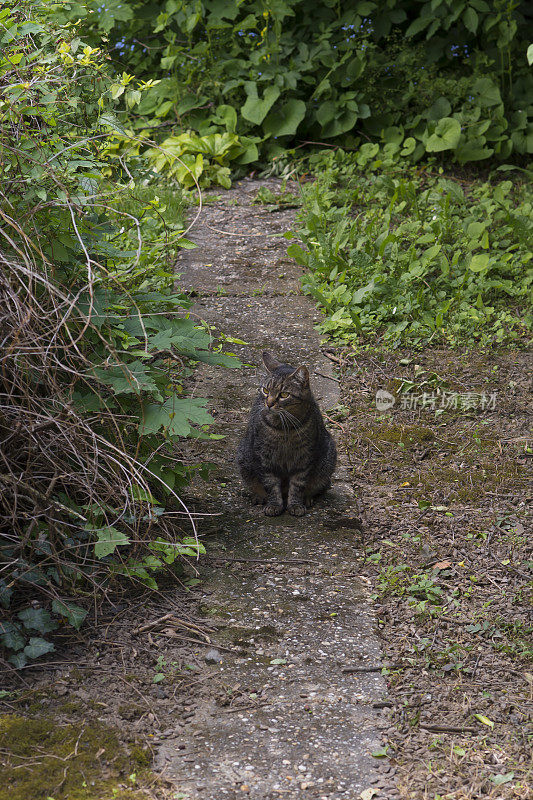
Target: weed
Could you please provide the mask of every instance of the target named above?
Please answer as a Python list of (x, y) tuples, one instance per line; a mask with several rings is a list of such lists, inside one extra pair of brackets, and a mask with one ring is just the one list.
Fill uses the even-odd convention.
[[(287, 252), (310, 271), (303, 279), (304, 290), (316, 299), (326, 314), (319, 330), (343, 341), (360, 341), (364, 336), (377, 336), (394, 345), (404, 340), (418, 346), (431, 340), (455, 345), (469, 338), (484, 344), (520, 341), (531, 327), (531, 316), (526, 312), (533, 275), (531, 267), (533, 237), (528, 222), (533, 207), (529, 184), (472, 180), (466, 193), (460, 183), (441, 174), (420, 173), (398, 156), (392, 156), (373, 145), (372, 156), (364, 144), (355, 155), (339, 150), (311, 156), (309, 160), (318, 177), (314, 184), (303, 189), (304, 205), (298, 227), (286, 237), (299, 239), (302, 244), (292, 243)], [(437, 373), (423, 377), (425, 384), (433, 389), (443, 383)], [(400, 383), (400, 391), (409, 391), (421, 381)]]

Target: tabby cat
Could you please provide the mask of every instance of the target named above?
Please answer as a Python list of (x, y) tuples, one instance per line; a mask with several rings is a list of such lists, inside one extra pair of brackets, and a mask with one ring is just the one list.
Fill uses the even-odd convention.
[(267, 352), (263, 352), (263, 359), (267, 374), (253, 403), (247, 429), (238, 449), (237, 460), (243, 480), (254, 495), (255, 502), (264, 504), (264, 513), (269, 516), (280, 515), (285, 509), (294, 516), (302, 516), (315, 497), (327, 489), (336, 465), (336, 447), (333, 439), (325, 427), (320, 410), (310, 388), (308, 369), (304, 366), (295, 367), (279, 362)]

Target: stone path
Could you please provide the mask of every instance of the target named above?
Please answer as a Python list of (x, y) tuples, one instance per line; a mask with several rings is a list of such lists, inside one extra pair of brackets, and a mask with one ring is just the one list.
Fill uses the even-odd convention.
[[(196, 292), (194, 311), (225, 334), (245, 341), (247, 345), (228, 345), (245, 363), (243, 370), (201, 369), (196, 394), (208, 397), (224, 440), (209, 444), (207, 455), (217, 466), (216, 477), (198, 489), (197, 508), (221, 514), (209, 520), (208, 566), (202, 571), (203, 610), (217, 629), (210, 655), (216, 680), (226, 688), (228, 706), (215, 701), (202, 705), (176, 739), (168, 738), (158, 752), (158, 765), (186, 800), (247, 797), (260, 800), (282, 797), (355, 800), (370, 786), (381, 785), (380, 797), (389, 800), (396, 795), (385, 765), (370, 754), (383, 744), (379, 732), (387, 724), (379, 707), (385, 696), (384, 680), (379, 672), (342, 673), (345, 666), (374, 667), (382, 663), (365, 584), (358, 578), (356, 558), (361, 549), (355, 500), (344, 478), (345, 466), (341, 463), (332, 492), (304, 517), (266, 518), (244, 495), (234, 467), (234, 455), (257, 385), (261, 350), (267, 349), (284, 361), (309, 366), (315, 392), (324, 411), (338, 403), (338, 383), (332, 379), (331, 362), (321, 354), (318, 335), (312, 327), (318, 316), (312, 303), (299, 293), (300, 268), (286, 256), (287, 241), (279, 235), (291, 227), (293, 213), (250, 204), (261, 184), (277, 190), (277, 182), (245, 180), (218, 201), (207, 205), (190, 236), (200, 247), (184, 253), (177, 267), (181, 285)], [(239, 704), (231, 705), (232, 694), (240, 698)]]

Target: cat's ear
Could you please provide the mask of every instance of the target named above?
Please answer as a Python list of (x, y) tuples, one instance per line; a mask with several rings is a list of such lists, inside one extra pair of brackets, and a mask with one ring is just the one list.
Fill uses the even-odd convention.
[(301, 384), (305, 386), (309, 385), (309, 374), (308, 369), (304, 366), (299, 366), (293, 374), (293, 377), (301, 383)]
[(279, 368), (280, 364), (271, 354), (266, 351), (262, 353), (263, 362), (267, 370), (272, 373)]

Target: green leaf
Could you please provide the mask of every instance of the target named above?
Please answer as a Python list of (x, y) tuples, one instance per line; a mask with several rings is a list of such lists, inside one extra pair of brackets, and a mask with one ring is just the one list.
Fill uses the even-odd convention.
[(14, 653), (9, 656), (8, 660), (16, 669), (20, 669), (26, 665), (27, 661), (27, 657), (22, 650), (22, 652)]
[(405, 156), (409, 156), (414, 152), (416, 145), (416, 140), (412, 137), (408, 137), (404, 140), (402, 149), (400, 155)]
[(228, 132), (235, 133), (237, 125), (237, 112), (233, 106), (222, 104), (217, 107), (217, 115), (222, 121)]
[(481, 714), (475, 713), (474, 717), (483, 724), (491, 728), (491, 729), (494, 728), (494, 722), (487, 717)]
[(442, 96), (435, 100), (428, 110), (426, 116), (428, 120), (436, 121), (449, 116), (451, 112), (452, 107), (449, 101), (446, 97)]
[(206, 351), (196, 351), (193, 353), (184, 353), (187, 355), (193, 360), (217, 366), (223, 366), (229, 368), (242, 368), (242, 362), (235, 356), (225, 353)]
[(475, 273), (481, 272), (487, 268), (489, 264), (489, 255), (486, 253), (482, 253), (473, 255), (469, 264), (469, 269)]
[(45, 609), (29, 607), (19, 612), (17, 616), (22, 622), (25, 628), (30, 629), (34, 629), (43, 634), (54, 630), (58, 627), (58, 623), (52, 619), (51, 615)]
[(287, 247), (287, 253), (288, 256), (295, 259), (297, 263), (301, 266), (307, 266), (308, 262), (308, 255), (298, 243), (293, 243)]
[(243, 117), (254, 124), (258, 125), (262, 123), (274, 103), (280, 95), (280, 89), (276, 86), (268, 86), (265, 90), (263, 99), (259, 98), (257, 91), (257, 84), (253, 82), (246, 82), (245, 87), (247, 95), (247, 99), (241, 111)]
[(502, 774), (492, 775), (488, 778), (494, 785), (498, 786), (503, 785), (510, 782), (514, 779), (514, 772), (508, 772), (510, 773)]
[(407, 30), (405, 36), (409, 37), (413, 36), (422, 31), (432, 22), (434, 16), (421, 16), (416, 19), (411, 24)]
[(133, 484), (130, 488), (130, 492), (132, 497), (135, 501), (148, 503), (152, 505), (157, 506), (158, 502), (151, 493), (137, 484)]
[(265, 121), (263, 127), (265, 131), (275, 137), (295, 134), (306, 113), (306, 106), (303, 101), (292, 98), (285, 103), (280, 110), (271, 113)]
[(477, 242), (482, 235), (486, 229), (486, 223), (473, 221), (467, 227), (467, 234), (470, 239)]
[(92, 370), (93, 375), (103, 383), (111, 387), (116, 395), (129, 393), (140, 394), (144, 390), (159, 396), (159, 390), (152, 377), (153, 372), (151, 367), (138, 360), (127, 364), (115, 365), (108, 368), (103, 368), (97, 367)]
[(110, 89), (111, 95), (113, 99), (117, 99), (123, 94), (125, 90), (125, 86), (118, 84), (115, 83), (110, 86)]
[(95, 554), (97, 558), (103, 558), (113, 553), (117, 547), (130, 544), (128, 536), (124, 533), (109, 525), (108, 527), (97, 529), (87, 527), (86, 530), (93, 531), (96, 535), (98, 540), (94, 546)]
[(364, 299), (370, 294), (371, 294), (375, 286), (375, 281), (373, 280), (369, 282), (369, 283), (355, 291), (352, 297), (352, 304), (358, 305)]
[(274, 658), (276, 659), (272, 659), (269, 663), (272, 665), (282, 665), (287, 663), (287, 660), (283, 658)]
[(13, 594), (13, 588), (7, 584), (5, 580), (0, 579), (0, 603), (5, 609), (9, 608), (11, 598)]
[(429, 152), (440, 152), (446, 150), (455, 149), (459, 141), (461, 134), (461, 126), (457, 119), (450, 117), (446, 117), (439, 120), (434, 133), (428, 139), (426, 143), (426, 150)]
[(465, 27), (473, 33), (475, 33), (478, 27), (479, 21), (478, 15), (476, 11), (472, 7), (468, 7), (465, 12), (463, 19)]
[(476, 98), (478, 104), (482, 107), (489, 107), (498, 105), (502, 102), (499, 88), (495, 82), (488, 77), (481, 77), (473, 85), (472, 90)]
[(192, 430), (191, 423), (201, 425), (213, 423), (213, 419), (205, 407), (207, 400), (198, 398), (183, 398), (171, 397), (162, 404), (150, 404), (145, 407), (144, 414), (144, 421), (140, 427), (141, 434), (145, 435), (157, 433), (162, 429), (169, 436), (179, 436), (184, 437), (190, 434)]
[(54, 598), (52, 605), (52, 610), (56, 613), (66, 618), (70, 624), (77, 630), (79, 630), (88, 612), (82, 608), (74, 604), (65, 602)]
[(110, 127), (114, 131), (124, 136), (128, 136), (128, 135), (125, 129), (114, 114), (108, 111), (102, 114), (101, 115), (98, 120), (98, 125), (101, 127)]
[(476, 138), (461, 142), (458, 146), (455, 153), (457, 160), (461, 163), (482, 160), (491, 156), (494, 152), (493, 148), (489, 148), (485, 147), (485, 137), (476, 137)]
[(0, 641), (4, 647), (15, 651), (20, 650), (24, 647), (26, 640), (19, 628), (20, 627), (9, 621), (0, 622)]
[(529, 66), (533, 65), (533, 43), (528, 46), (527, 53), (527, 58)]
[(35, 659), (47, 653), (55, 650), (54, 644), (38, 637), (31, 637), (28, 644), (24, 649), (24, 654), (31, 659)]

